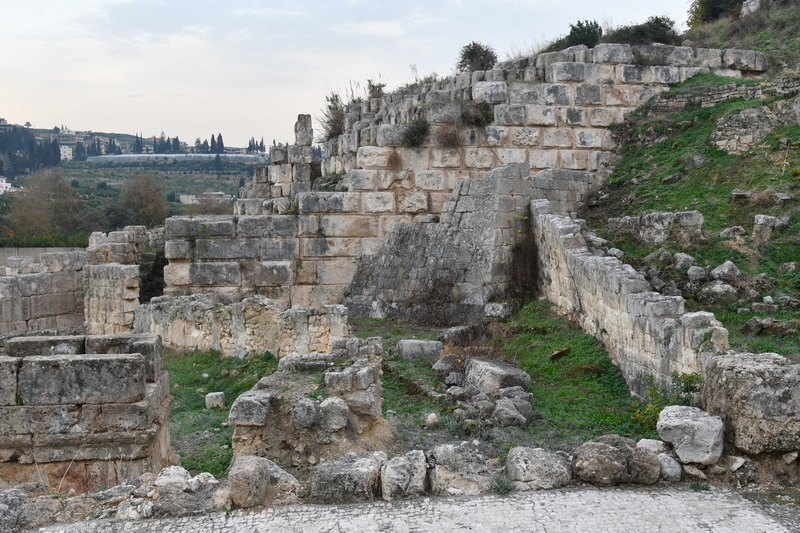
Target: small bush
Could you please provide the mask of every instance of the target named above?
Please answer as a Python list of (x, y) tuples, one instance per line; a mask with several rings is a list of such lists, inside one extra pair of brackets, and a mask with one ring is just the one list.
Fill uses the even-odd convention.
[(494, 112), (492, 106), (485, 102), (477, 104), (466, 104), (462, 111), (461, 122), (468, 126), (479, 127), (484, 127), (490, 124), (494, 121)]
[(602, 29), (596, 21), (579, 21), (574, 25), (570, 24), (570, 32), (566, 39), (566, 47), (581, 45), (585, 45), (590, 48), (592, 48), (599, 43), (602, 36)]
[(457, 72), (467, 72), (491, 70), (497, 61), (497, 55), (493, 49), (489, 46), (473, 41), (461, 49), (456, 67)]
[(646, 22), (641, 24), (620, 27), (607, 34), (603, 39), (604, 42), (637, 45), (648, 45), (654, 43), (659, 43), (671, 45), (675, 45), (680, 44), (680, 37), (675, 27), (675, 22), (667, 17), (661, 17), (657, 16), (648, 18)]
[(430, 125), (427, 119), (423, 118), (417, 118), (409, 124), (403, 136), (403, 143), (405, 146), (414, 148), (422, 146), (429, 136), (430, 130)]
[(688, 24), (692, 28), (706, 22), (710, 22), (718, 19), (736, 13), (741, 9), (742, 3), (740, 0), (693, 0), (690, 6), (688, 14), (689, 16)]
[(384, 90), (387, 84), (380, 82), (380, 78), (377, 82), (367, 79), (367, 92), (370, 99), (375, 98), (379, 98), (384, 95)]
[(659, 389), (655, 386), (652, 376), (648, 376), (648, 389), (642, 407), (636, 411), (634, 417), (647, 431), (654, 431), (661, 411), (666, 407), (672, 405), (690, 405), (693, 396), (699, 389), (702, 379), (701, 374), (679, 374), (673, 371), (671, 388)]
[(460, 144), (459, 131), (458, 125), (454, 123), (448, 123), (439, 127), (436, 131), (434, 135), (435, 140), (438, 145), (445, 148), (458, 148)]

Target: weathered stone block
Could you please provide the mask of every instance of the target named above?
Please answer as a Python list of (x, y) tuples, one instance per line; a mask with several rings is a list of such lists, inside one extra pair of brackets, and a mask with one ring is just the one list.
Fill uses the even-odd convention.
[(30, 298), (24, 297), (18, 297), (14, 298), (4, 298), (0, 299), (0, 322), (4, 323), (25, 322), (31, 318), (30, 303)]
[(260, 240), (255, 238), (216, 238), (214, 239), (197, 239), (195, 243), (195, 258), (198, 260), (230, 260), (253, 259), (258, 258), (259, 250)]
[(270, 158), (273, 166), (281, 165), (288, 162), (288, 151), (284, 148), (272, 146), (269, 149)]
[(357, 263), (350, 261), (322, 261), (317, 264), (317, 276), (316, 283), (322, 285), (348, 285), (351, 281), (357, 267)]
[(433, 362), (441, 356), (442, 348), (442, 343), (438, 341), (419, 340), (411, 339), (405, 339), (398, 342), (396, 349), (397, 354), (403, 359), (411, 360), (412, 359), (425, 359)]
[[(202, 285), (238, 285), (240, 274), (240, 264), (231, 262), (217, 262), (213, 263), (191, 263), (189, 270), (189, 278), (191, 284)], [(166, 268), (165, 270), (165, 280), (166, 278)]]
[(525, 106), (520, 104), (501, 104), (494, 107), (495, 115), (495, 124), (505, 126), (516, 125), (525, 125)]
[(263, 390), (251, 390), (240, 395), (234, 402), (231, 408), (228, 419), (228, 423), (233, 425), (256, 426), (265, 426), (269, 415), (270, 409), (271, 395), (267, 392)]
[(127, 355), (81, 355), (33, 356), (25, 358), (20, 366), (18, 382), (18, 393), (24, 405), (45, 405), (121, 403), (130, 403), (140, 401), (144, 396), (145, 368), (143, 356), (136, 354)]
[(477, 103), (490, 103), (488, 104), (502, 103), (506, 101), (508, 97), (508, 85), (502, 81), (495, 81), (491, 82), (479, 82), (472, 86), (472, 98)]
[(235, 224), (232, 216), (201, 216), (199, 217), (171, 217), (166, 219), (165, 224), (167, 241), (186, 238), (234, 237), (235, 233)]
[(193, 259), (193, 249), (191, 241), (175, 240), (165, 242), (165, 258), (169, 260), (188, 261)]
[(360, 204), (361, 196), (359, 193), (339, 192), (308, 192), (299, 195), (298, 200), (299, 208), (301, 213), (319, 213), (342, 212), (351, 212), (356, 213), (360, 212)]
[(299, 249), (299, 240), (296, 238), (291, 238), (275, 237), (277, 238), (265, 239), (260, 241), (258, 256), (262, 261), (291, 261), (296, 257)]
[(556, 126), (556, 109), (550, 106), (534, 105), (526, 105), (526, 119), (525, 123), (528, 125), (541, 126)]
[(729, 49), (724, 49), (722, 60), (724, 66), (731, 69), (754, 72), (762, 72), (768, 69), (769, 63), (768, 59), (764, 53), (751, 50)]
[(29, 337), (18, 337), (10, 339), (6, 342), (6, 352), (9, 357), (17, 357), (22, 358), (30, 356), (41, 356), (72, 355), (85, 353), (85, 338), (81, 336), (33, 336)]
[(593, 63), (609, 63), (614, 64), (623, 63), (628, 64), (632, 63), (634, 58), (630, 45), (601, 43), (595, 46), (593, 50)]
[(432, 160), (432, 167), (437, 168), (459, 168), (461, 165), (461, 160), (460, 151), (457, 149), (442, 149), (436, 148), (431, 150)]
[(461, 119), (462, 111), (462, 105), (457, 102), (438, 102), (428, 105), (427, 116), (428, 121), (432, 123), (454, 123)]
[(288, 155), (289, 163), (294, 165), (301, 164), (310, 164), (313, 160), (313, 147), (309, 146), (305, 146), (291, 145), (288, 150)]
[(291, 262), (249, 262), (242, 265), (242, 282), (246, 285), (252, 285), (257, 287), (266, 286), (279, 286), (291, 284), (293, 280), (293, 272), (291, 266)]
[(569, 86), (562, 84), (542, 84), (543, 90), (543, 103), (551, 105), (570, 105), (571, 103)]
[(390, 147), (361, 146), (357, 151), (357, 160), (356, 165), (361, 168), (366, 169), (384, 169), (388, 168), (389, 158), (394, 151), (394, 149)]
[(311, 146), (313, 142), (313, 132), (311, 115), (307, 114), (299, 114), (294, 126), (295, 140), (295, 145), (306, 146)]
[(18, 370), (21, 359), (12, 357), (0, 356), (0, 405), (7, 406), (16, 405), (17, 381)]
[(311, 483), (311, 499), (313, 503), (322, 504), (341, 504), (354, 503), (374, 500), (380, 489), (380, 474), (383, 464), (388, 460), (385, 452), (372, 452), (364, 455), (349, 454), (342, 458), (326, 462), (319, 465), (313, 471)]
[(724, 427), (723, 420), (718, 416), (713, 416), (698, 408), (685, 406), (666, 406), (660, 414), (657, 425), (657, 430), (661, 439), (672, 444), (679, 459), (682, 463), (714, 464), (721, 457), (723, 446)]

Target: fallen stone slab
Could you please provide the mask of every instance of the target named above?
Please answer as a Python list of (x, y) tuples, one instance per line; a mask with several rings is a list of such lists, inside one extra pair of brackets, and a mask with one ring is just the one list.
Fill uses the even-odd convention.
[(698, 408), (687, 406), (668, 406), (660, 413), (657, 425), (657, 431), (662, 440), (671, 443), (677, 456), (681, 463), (697, 463), (708, 465), (716, 463), (722, 455), (724, 431), (724, 425), (721, 417), (713, 416)]
[(517, 386), (521, 387), (527, 391), (530, 386), (531, 377), (527, 373), (520, 369), (505, 365), (478, 359), (471, 359), (466, 368), (464, 386), (466, 388), (473, 384), (480, 392), (492, 394), (497, 394), (500, 389)]
[(417, 496), (424, 494), (427, 474), (427, 464), (424, 452), (420, 450), (413, 450), (401, 456), (395, 457), (386, 462), (381, 469), (381, 488), (382, 498), (388, 502), (396, 499)]
[(648, 450), (636, 447), (636, 443), (630, 439), (615, 435), (605, 435), (583, 444), (574, 451), (572, 465), (574, 474), (580, 479), (598, 486), (611, 486), (620, 483), (631, 483), (652, 484), (659, 480), (660, 474), (660, 466), (656, 455)]
[(318, 504), (344, 504), (373, 501), (376, 497), (380, 489), (380, 474), (383, 464), (388, 460), (385, 452), (374, 452), (366, 454), (349, 453), (342, 458), (320, 464), (313, 470), (311, 484), (311, 502)]

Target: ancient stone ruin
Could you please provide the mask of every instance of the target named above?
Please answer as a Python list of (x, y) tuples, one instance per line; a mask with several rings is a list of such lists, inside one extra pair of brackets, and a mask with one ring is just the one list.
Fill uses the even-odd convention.
[(0, 487), (7, 488), (21, 483), (38, 482), (58, 491), (73, 489), (82, 492), (101, 485), (110, 486), (119, 484), (126, 478), (160, 470), (170, 462), (169, 425), (170, 400), (168, 375), (161, 369), (161, 341), (157, 335), (128, 335), (104, 335), (31, 337), (17, 337), (7, 341), (4, 356), (0, 357)]

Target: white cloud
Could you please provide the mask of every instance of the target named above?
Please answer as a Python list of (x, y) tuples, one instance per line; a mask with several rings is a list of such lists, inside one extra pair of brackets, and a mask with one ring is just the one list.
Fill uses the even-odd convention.
[(341, 33), (367, 35), (382, 35), (401, 36), (406, 35), (407, 31), (403, 24), (398, 21), (370, 21), (372, 22), (354, 23), (349, 23), (336, 27), (336, 32)]

